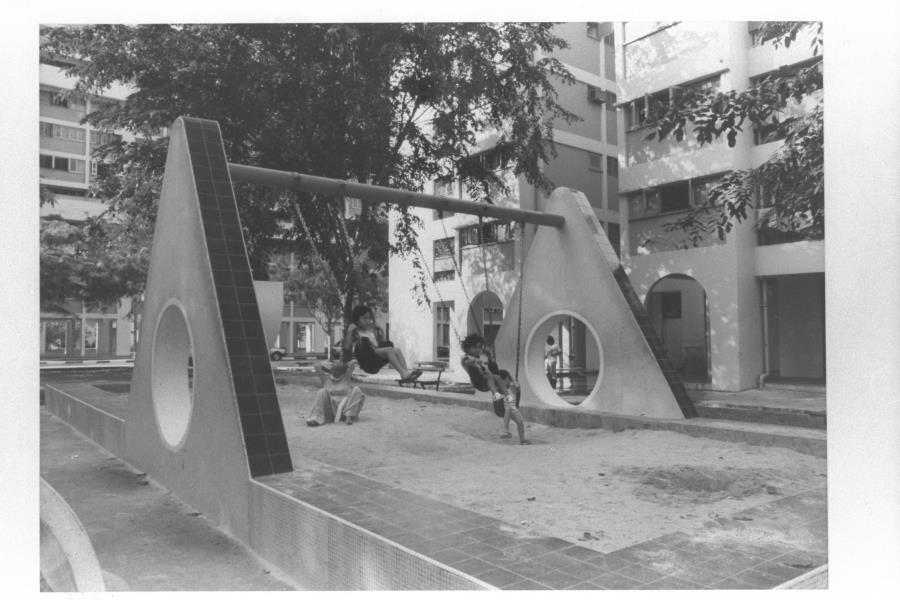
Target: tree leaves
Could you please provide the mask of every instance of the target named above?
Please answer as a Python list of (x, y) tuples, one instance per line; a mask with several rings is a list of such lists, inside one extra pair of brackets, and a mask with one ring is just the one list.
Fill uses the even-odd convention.
[[(743, 92), (704, 92), (679, 94), (665, 112), (651, 113), (649, 123), (657, 140), (662, 140), (671, 134), (680, 143), (686, 134), (685, 122), (690, 122), (690, 134), (702, 146), (724, 137), (729, 147), (734, 147), (746, 121), (755, 127), (776, 127), (784, 137), (784, 144), (772, 157), (756, 169), (732, 172), (710, 191), (709, 203), (665, 226), (665, 230), (684, 230), (695, 243), (714, 230), (720, 239), (732, 230), (734, 223), (747, 219), (760, 191), (774, 202), (775, 218), (762, 221), (759, 226), (765, 228), (773, 221), (782, 229), (800, 232), (807, 238), (820, 239), (824, 232), (824, 133), (822, 100), (818, 100), (803, 116), (786, 116), (797, 103), (806, 102), (811, 95), (820, 93), (823, 85), (822, 61), (820, 57), (799, 68), (783, 68), (756, 82)], [(814, 57), (822, 46), (822, 24), (806, 22), (766, 22), (760, 29), (761, 41), (789, 47), (803, 29), (813, 29)]]
[[(574, 81), (562, 64), (547, 55), (564, 45), (548, 23), (368, 23), (304, 24), (154, 25), (99, 25), (43, 28), (41, 32), (41, 53), (78, 61), (68, 71), (80, 79), (75, 93), (91, 94), (122, 81), (137, 88), (122, 105), (103, 105), (86, 119), (95, 128), (133, 131), (137, 139), (103, 152), (111, 172), (98, 183), (97, 193), (110, 199), (110, 214), (124, 213), (141, 223), (152, 222), (164, 160), (164, 140), (153, 138), (181, 114), (218, 120), (229, 161), (416, 190), (438, 176), (459, 176), (460, 166), (475, 149), (476, 135), (505, 130), (517, 172), (539, 187), (551, 187), (540, 165), (554, 156), (551, 121), (578, 118), (558, 105), (555, 85)], [(377, 264), (385, 264), (389, 250), (407, 255), (414, 250), (419, 223), (409, 211), (401, 209), (397, 243), (388, 245), (385, 207), (366, 206), (358, 218), (345, 224), (341, 210), (334, 210), (335, 199), (312, 199), (304, 194), (285, 194), (243, 185), (236, 192), (255, 277), (265, 278), (270, 255), (292, 250), (305, 254), (313, 243), (330, 266), (348, 304), (358, 296), (361, 278), (355, 256), (366, 255)], [(485, 172), (463, 175), (472, 187), (497, 179)], [(298, 206), (315, 237), (307, 240), (290, 205)]]

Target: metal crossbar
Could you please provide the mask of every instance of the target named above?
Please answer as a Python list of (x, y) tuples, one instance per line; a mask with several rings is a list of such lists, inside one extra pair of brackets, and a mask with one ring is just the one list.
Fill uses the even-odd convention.
[(483, 217), (493, 217), (533, 224), (561, 228), (565, 225), (565, 218), (561, 215), (460, 200), (363, 183), (346, 181), (285, 171), (269, 169), (233, 163), (227, 163), (233, 181), (280, 187), (320, 194), (348, 196), (368, 202), (383, 202), (406, 206), (417, 206), (436, 210), (477, 215)]

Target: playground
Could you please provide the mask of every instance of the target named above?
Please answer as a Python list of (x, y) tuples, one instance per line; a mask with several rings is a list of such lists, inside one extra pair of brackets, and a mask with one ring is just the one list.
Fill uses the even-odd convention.
[(279, 396), (292, 455), (310, 459), (501, 520), (524, 536), (554, 536), (604, 553), (674, 531), (697, 531), (721, 518), (789, 496), (825, 486), (826, 460), (789, 450), (692, 437), (668, 431), (585, 429), (565, 429), (527, 422), (526, 432), (533, 445), (521, 448), (514, 440), (500, 439), (501, 421), (490, 412), (417, 400), (368, 396), (359, 421), (351, 427), (340, 424), (308, 429), (304, 423), (317, 388), (294, 383), (279, 387)]
[[(827, 558), (824, 435), (725, 425), (701, 418), (584, 194), (563, 187), (552, 192), (545, 213), (485, 205), (226, 162), (217, 122), (184, 117), (172, 127), (141, 322), (141, 339), (128, 386), (87, 381), (46, 386), (45, 410), (89, 438), (268, 563), (298, 588), (322, 590), (387, 589), (677, 589), (772, 588), (813, 573), (814, 586), (822, 586)], [(489, 398), (362, 384), (367, 400), (357, 422), (305, 426), (317, 387), (311, 381), (275, 380), (267, 351), (279, 319), (281, 297), (269, 303), (254, 289), (231, 180), (358, 197), (362, 200), (502, 217), (539, 226), (523, 259), (517, 287), (494, 345), (498, 362), (513, 368), (522, 392), (522, 406), (494, 397), (520, 425), (524, 416), (530, 447), (503, 437)], [(554, 392), (544, 374), (544, 341), (560, 314), (582, 319), (594, 341), (595, 380), (577, 408)], [(46, 516), (48, 548), (55, 539), (57, 569), (46, 571), (50, 589), (83, 589), (78, 576), (98, 578), (99, 562), (77, 566), (92, 544), (75, 515), (62, 501)], [(380, 333), (364, 317), (356, 325), (379, 361), (408, 372), (397, 348), (382, 346)], [(559, 269), (540, 259), (548, 255), (572, 257)], [(566, 285), (580, 273), (580, 286)]]

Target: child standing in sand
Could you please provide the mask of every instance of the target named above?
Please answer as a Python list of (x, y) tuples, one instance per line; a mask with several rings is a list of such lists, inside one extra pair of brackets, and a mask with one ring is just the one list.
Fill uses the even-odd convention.
[(483, 337), (477, 334), (470, 334), (462, 342), (463, 355), (461, 362), (468, 373), (473, 386), (480, 391), (490, 391), (494, 401), (502, 400), (503, 404), (504, 433), (501, 438), (510, 438), (509, 423), (511, 419), (516, 422), (520, 444), (526, 445), (531, 443), (525, 439), (524, 424), (521, 414), (517, 407), (518, 387), (507, 370), (501, 370), (486, 350)]

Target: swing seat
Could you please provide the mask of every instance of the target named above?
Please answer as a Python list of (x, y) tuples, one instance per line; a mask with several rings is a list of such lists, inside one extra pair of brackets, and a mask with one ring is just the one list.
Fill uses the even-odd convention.
[[(353, 350), (353, 356), (357, 361), (360, 368), (367, 373), (372, 374), (377, 374), (385, 365), (389, 364), (389, 360), (378, 356), (375, 352), (376, 346), (374, 346), (368, 338), (363, 338), (354, 345)], [(393, 347), (393, 343), (389, 341), (379, 342), (376, 348)]]

